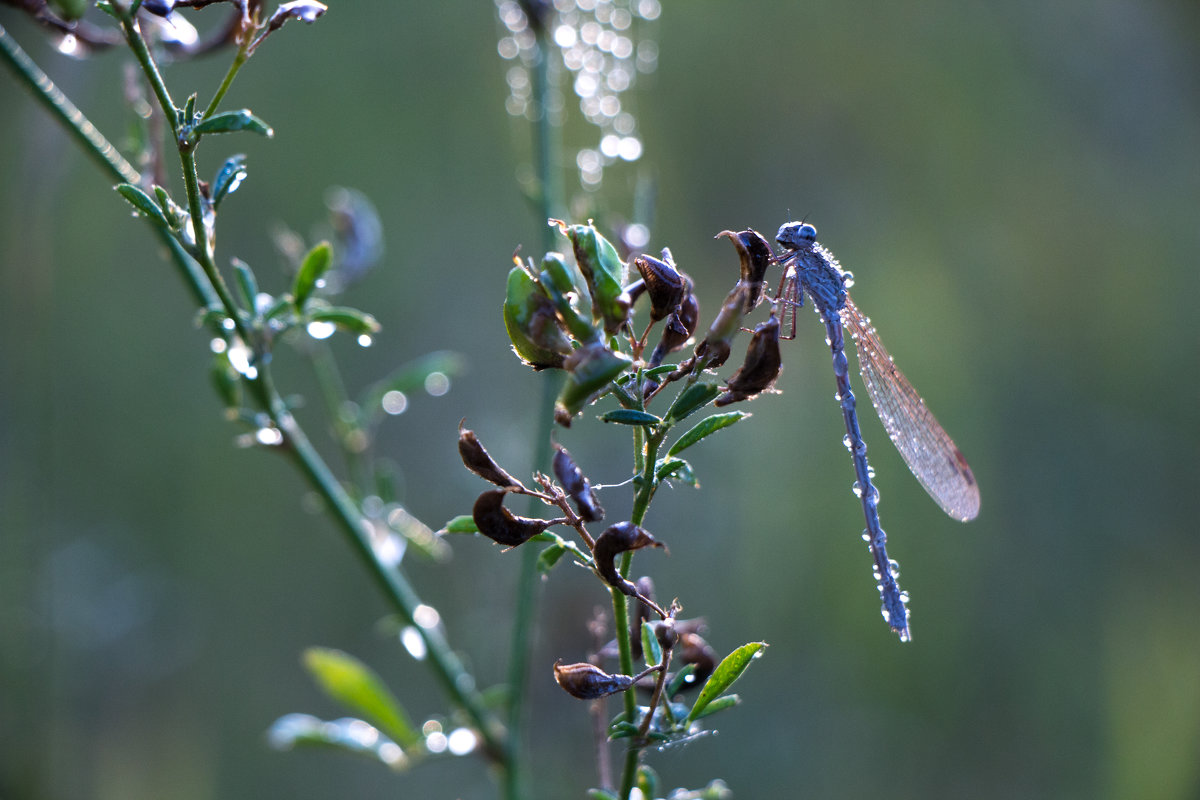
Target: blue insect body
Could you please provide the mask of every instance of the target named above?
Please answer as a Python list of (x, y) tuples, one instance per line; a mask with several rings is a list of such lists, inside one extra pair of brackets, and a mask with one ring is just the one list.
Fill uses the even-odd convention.
[(869, 320), (856, 308), (846, 290), (853, 282), (830, 252), (816, 242), (816, 227), (803, 222), (788, 222), (780, 228), (775, 241), (786, 251), (777, 259), (785, 270), (779, 298), (794, 311), (808, 294), (825, 325), (846, 432), (845, 442), (851, 453), (857, 478), (854, 488), (861, 501), (866, 524), (863, 536), (872, 554), (884, 618), (904, 642), (911, 638), (906, 594), (897, 585), (898, 565), (887, 557), (885, 533), (880, 524), (878, 510), (879, 493), (872, 483), (873, 472), (866, 459), (867, 448), (859, 429), (855, 397), (850, 385), (843, 327), (850, 332), (868, 394), (890, 438), (919, 482), (946, 513), (963, 522), (974, 518), (979, 512), (980, 497), (978, 487), (966, 460), (930, 412), (880, 342)]

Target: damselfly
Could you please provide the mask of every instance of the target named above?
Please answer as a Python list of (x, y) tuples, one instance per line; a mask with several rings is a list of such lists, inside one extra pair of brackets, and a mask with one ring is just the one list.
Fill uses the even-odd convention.
[(816, 241), (816, 227), (803, 222), (788, 222), (779, 229), (776, 240), (785, 252), (775, 259), (785, 269), (777, 298), (790, 314), (794, 333), (795, 312), (807, 293), (825, 325), (846, 430), (845, 443), (852, 456), (857, 478), (853, 489), (861, 500), (867, 527), (863, 534), (872, 552), (885, 621), (906, 641), (911, 638), (906, 604), (909, 597), (897, 586), (898, 565), (887, 557), (885, 533), (879, 523), (878, 492), (871, 481), (874, 474), (866, 459), (867, 448), (859, 429), (855, 398), (850, 386), (842, 327), (851, 333), (867, 393), (888, 434), (916, 478), (945, 512), (961, 522), (976, 518), (980, 505), (979, 489), (966, 460), (884, 348), (868, 318), (853, 304), (846, 290), (853, 282), (851, 273), (843, 271), (834, 256)]

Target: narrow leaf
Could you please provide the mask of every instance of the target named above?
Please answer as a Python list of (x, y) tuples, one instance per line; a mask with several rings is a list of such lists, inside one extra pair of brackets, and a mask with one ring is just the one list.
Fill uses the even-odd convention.
[(245, 155), (239, 154), (229, 158), (220, 169), (214, 178), (212, 186), (212, 204), (214, 209), (218, 208), (224, 197), (236, 191), (248, 174), (245, 164)]
[(586, 795), (589, 800), (619, 800), (618, 796), (614, 793), (607, 790), (594, 788), (588, 790)]
[(658, 417), (650, 413), (633, 409), (625, 409), (621, 408), (607, 412), (599, 417), (602, 422), (646, 426), (659, 424), (662, 420)]
[(332, 261), (332, 249), (329, 241), (322, 241), (316, 245), (304, 256), (299, 270), (295, 278), (292, 291), (297, 309), (302, 310), (316, 287), (321, 277), (328, 269)]
[(257, 298), (259, 291), (257, 281), (250, 267), (240, 259), (234, 258), (233, 263), (238, 284), (245, 306), (251, 313), (255, 313)]
[(115, 186), (116, 191), (142, 214), (154, 220), (167, 229), (171, 227), (170, 223), (159, 205), (141, 188), (129, 183), (122, 183)]
[(325, 721), (307, 714), (288, 714), (276, 720), (267, 732), (268, 743), (277, 750), (288, 750), (303, 746), (328, 748), (376, 759), (394, 770), (400, 771), (406, 768), (411, 762), (404, 752), (389, 738), (374, 727), (359, 719), (347, 718), (330, 721)]
[(713, 700), (699, 713), (694, 715), (693, 719), (700, 719), (711, 715), (732, 707), (739, 705), (741, 701), (739, 695), (735, 694), (731, 694), (718, 697)]
[(440, 533), (453, 534), (474, 534), (479, 532), (472, 515), (459, 515), (448, 521), (443, 527)]
[(333, 323), (338, 327), (356, 334), (366, 334), (375, 333), (380, 330), (380, 325), (374, 317), (366, 313), (356, 309), (345, 307), (329, 307), (310, 311), (307, 315), (311, 321), (321, 321)]
[(652, 627), (648, 621), (643, 621), (641, 627), (641, 640), (644, 660), (647, 667), (654, 666), (662, 663), (662, 650)]
[(751, 415), (747, 412), (736, 411), (713, 415), (704, 419), (678, 439), (668, 450), (667, 455), (671, 456), (675, 455), (698, 442), (702, 439), (719, 430), (734, 424), (744, 418)]
[(668, 411), (667, 417), (673, 421), (679, 421), (685, 418), (717, 397), (720, 393), (719, 387), (713, 383), (700, 381), (689, 386), (679, 394)]
[(371, 669), (354, 657), (337, 650), (321, 648), (309, 648), (304, 655), (304, 664), (323, 690), (334, 699), (357, 712), (405, 748), (416, 747), (422, 740), (420, 735), (412, 726), (403, 708), (377, 675)]
[(667, 685), (665, 692), (665, 696), (669, 698), (673, 697), (681, 691), (686, 686), (692, 682), (691, 677), (695, 672), (696, 668), (696, 664), (686, 664), (676, 672)]
[(701, 691), (688, 715), (688, 722), (695, 720), (701, 712), (739, 678), (749, 665), (767, 645), (762, 642), (744, 644), (724, 658), (710, 677)]
[(274, 135), (273, 129), (261, 119), (255, 116), (247, 109), (223, 112), (215, 114), (211, 117), (203, 120), (192, 129), (195, 134), (228, 133), (242, 131), (249, 131), (270, 137)]
[(554, 543), (543, 550), (539, 555), (537, 561), (537, 568), (539, 572), (544, 574), (549, 572), (558, 562), (567, 551), (561, 544)]

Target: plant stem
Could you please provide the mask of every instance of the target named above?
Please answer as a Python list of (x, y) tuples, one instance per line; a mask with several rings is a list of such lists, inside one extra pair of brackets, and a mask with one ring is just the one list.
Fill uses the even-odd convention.
[(435, 628), (425, 628), (415, 622), (416, 610), (423, 603), (399, 569), (386, 566), (379, 560), (371, 543), (366, 523), (357, 507), (315, 449), (275, 388), (268, 368), (262, 367), (257, 380), (251, 382), (258, 401), (268, 411), (284, 437), (284, 445), (300, 470), (323, 498), (335, 520), (375, 581), (404, 621), (418, 631), (426, 645), (434, 673), (445, 692), (470, 718), (479, 731), (488, 754), (507, 771), (511, 771), (507, 742), (503, 727), (487, 708), (473, 686), (473, 680), (440, 632)]
[[(427, 629), (415, 623), (416, 610), (423, 604), (402, 573), (382, 563), (375, 554), (362, 515), (314, 447), (276, 389), (266, 365), (262, 363), (256, 380), (247, 381), (258, 404), (271, 415), (296, 466), (325, 500), (335, 520), (401, 618), (416, 629), (424, 641), (435, 676), (452, 701), (467, 714), (477, 728), (488, 755), (508, 773), (514, 771), (503, 725), (487, 708), (461, 662), (438, 629)], [(197, 300), (206, 306), (221, 303), (246, 342), (251, 343), (233, 299), (214, 264), (207, 243), (194, 158), (189, 147), (179, 147), (197, 244), (193, 256), (166, 229), (154, 225)], [(39, 99), (111, 176), (130, 183), (139, 183), (141, 177), (0, 27), (0, 50)], [(178, 145), (181, 127), (170, 95), (132, 15), (127, 12), (121, 23), (130, 47), (140, 64), (172, 126)]]
[[(74, 138), (79, 145), (104, 171), (113, 180), (138, 185), (143, 180), (139, 173), (34, 62), (0, 25), (0, 52), (32, 94)], [(199, 305), (208, 306), (215, 304), (218, 298), (209, 286), (198, 264), (188, 256), (172, 234), (147, 218), (156, 235), (170, 251), (183, 279)]]
[(216, 111), (236, 76), (249, 57), (247, 50), (250, 36), (245, 36), (245, 41), (239, 43), (237, 52), (220, 86), (203, 114), (204, 118), (210, 118)]

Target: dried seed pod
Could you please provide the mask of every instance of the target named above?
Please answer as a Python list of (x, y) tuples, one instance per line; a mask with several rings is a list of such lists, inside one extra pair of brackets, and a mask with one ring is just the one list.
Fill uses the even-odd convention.
[(563, 689), (576, 698), (587, 700), (596, 699), (626, 690), (632, 686), (634, 679), (630, 676), (622, 674), (609, 674), (593, 664), (585, 663), (563, 665), (561, 659), (554, 664), (554, 672), (556, 681)]
[(519, 481), (508, 473), (495, 462), (482, 445), (472, 430), (466, 429), (463, 425), (465, 419), (460, 421), (459, 434), (459, 452), (465, 466), (475, 474), (498, 486), (526, 489)]
[(657, 541), (645, 530), (629, 521), (613, 524), (597, 537), (593, 551), (593, 555), (598, 571), (605, 581), (626, 595), (645, 600), (639, 593), (636, 585), (620, 575), (613, 561), (618, 554), (651, 546), (665, 549), (665, 545)]
[(521, 517), (513, 514), (503, 506), (503, 500), (510, 493), (502, 489), (485, 491), (477, 499), (473, 508), (473, 520), (481, 533), (501, 545), (516, 547), (550, 527), (556, 521)]
[(712, 324), (704, 340), (697, 346), (695, 353), (697, 360), (705, 368), (715, 368), (721, 366), (729, 356), (733, 337), (740, 331), (741, 321), (745, 313), (746, 299), (750, 293), (749, 287), (739, 281), (727, 297)]
[[(686, 287), (683, 275), (676, 270), (674, 264), (665, 260), (660, 260), (648, 255), (642, 255), (634, 258), (634, 264), (642, 278), (651, 302), (651, 320), (657, 322), (672, 313), (683, 299)], [(669, 251), (664, 251), (664, 256), (669, 256)]]
[(715, 402), (716, 407), (723, 406), (742, 400), (753, 398), (773, 384), (781, 370), (780, 335), (780, 324), (773, 312), (768, 319), (756, 327), (743, 364), (728, 381), (724, 392)]
[(552, 462), (553, 471), (566, 492), (576, 504), (580, 518), (587, 522), (595, 522), (603, 519), (604, 511), (599, 503), (594, 490), (567, 450), (556, 443), (556, 453)]
[(756, 231), (750, 229), (735, 233), (727, 230), (720, 232), (715, 238), (726, 237), (732, 242), (739, 255), (741, 263), (740, 280), (749, 290), (746, 299), (745, 313), (751, 311), (761, 302), (765, 285), (765, 272), (774, 260), (773, 253), (766, 239)]
[(636, 613), (630, 615), (630, 642), (632, 646), (632, 654), (635, 659), (643, 658), (641, 639), (641, 625), (643, 621), (650, 621), (654, 619), (653, 611), (645, 600), (655, 600), (655, 588), (652, 579), (648, 576), (643, 576), (637, 579), (635, 586), (639, 601), (636, 607)]

